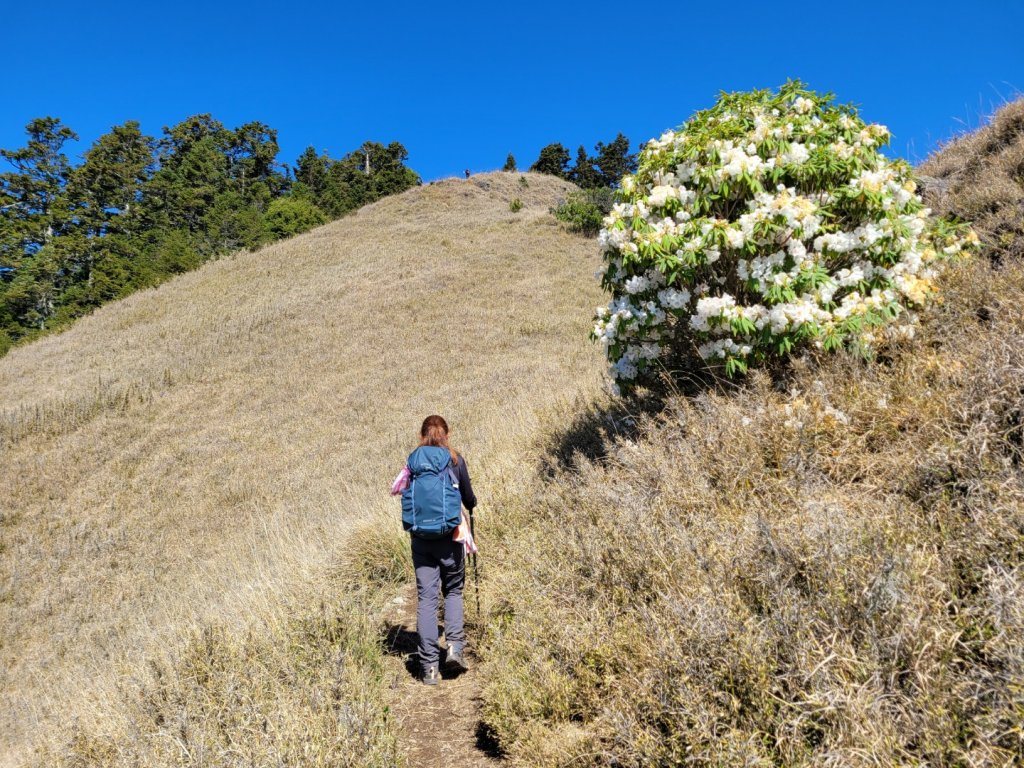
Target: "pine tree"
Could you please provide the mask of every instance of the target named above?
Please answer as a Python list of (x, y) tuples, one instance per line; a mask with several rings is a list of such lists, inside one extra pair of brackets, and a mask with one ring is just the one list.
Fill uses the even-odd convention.
[(164, 137), (157, 141), (159, 168), (143, 191), (143, 199), (148, 226), (157, 229), (186, 229), (201, 239), (206, 239), (206, 216), (211, 210), (217, 196), (227, 191), (230, 185), (228, 151), (232, 133), (207, 113), (190, 117), (173, 127), (164, 129)]
[(516, 161), (511, 151), (507, 156), (503, 169), (504, 171), (509, 172), (515, 172), (517, 169)]
[(315, 201), (320, 200), (326, 192), (328, 173), (331, 161), (326, 154), (318, 155), (314, 147), (308, 146), (296, 160), (296, 168), (294, 173), (295, 181), (302, 184)]
[(583, 145), (579, 145), (577, 155), (574, 167), (568, 172), (568, 178), (582, 188), (592, 188), (601, 186), (598, 174), (593, 167), (593, 160), (587, 154)]
[(373, 142), (368, 142), (363, 145), (364, 152), (369, 146), (374, 149), (374, 165), (371, 174), (375, 199), (392, 194), (397, 194), (421, 183), (420, 176), (403, 164), (408, 158), (408, 150), (400, 142), (393, 142), (386, 146)]
[(635, 173), (637, 169), (637, 155), (629, 152), (629, 139), (620, 132), (612, 142), (608, 144), (600, 142), (595, 146), (596, 154), (594, 161), (598, 171), (594, 186), (617, 187), (625, 175)]
[(14, 169), (0, 174), (0, 318), (3, 347), (20, 337), (30, 328), (44, 328), (54, 312), (59, 281), (62, 271), (51, 244), (61, 228), (60, 199), (72, 169), (62, 147), (68, 141), (79, 137), (57, 118), (44, 117), (32, 120), (26, 127), (28, 139), (25, 147), (17, 150), (0, 150), (0, 157)]
[(566, 179), (570, 157), (569, 151), (560, 143), (554, 143), (543, 147), (538, 158), (531, 166), (529, 170), (556, 176)]
[(255, 121), (243, 125), (231, 132), (227, 140), (228, 175), (243, 198), (252, 201), (260, 210), (270, 198), (277, 197), (285, 186), (286, 178), (278, 171), (277, 156), (278, 152), (277, 131), (261, 122)]
[(153, 139), (142, 134), (137, 121), (128, 121), (100, 137), (85, 154), (84, 163), (73, 171), (69, 178), (66, 195), (69, 213), (73, 224), (87, 236), (92, 237), (108, 234), (130, 232), (128, 221), (140, 199), (143, 186), (149, 178), (154, 166)]
[(3, 281), (10, 278), (20, 260), (25, 253), (20, 230), (16, 225), (15, 213), (18, 205), (17, 197), (0, 185), (0, 287), (2, 287)]
[(143, 186), (150, 176), (154, 163), (152, 138), (142, 134), (137, 121), (128, 121), (100, 137), (86, 153), (83, 164), (71, 172), (63, 200), (66, 212), (67, 224), (63, 236), (54, 241), (56, 252), (60, 255), (67, 283), (62, 301), (69, 316), (74, 316), (119, 295), (133, 283), (134, 257), (139, 250), (131, 240), (140, 219), (139, 205)]
[(199, 143), (211, 139), (214, 145), (224, 149), (229, 139), (227, 129), (208, 112), (189, 117), (173, 127), (163, 127), (164, 137), (158, 141), (158, 159), (162, 169), (173, 168), (187, 158), (190, 151)]
[(12, 262), (19, 260), (23, 252), (30, 253), (42, 247), (52, 238), (59, 223), (54, 218), (54, 203), (62, 192), (71, 170), (67, 156), (62, 152), (65, 141), (78, 139), (77, 134), (53, 116), (33, 119), (25, 128), (29, 140), (23, 149), (13, 150), (0, 149), (0, 157), (15, 169), (0, 174), (0, 197), (3, 213), (0, 238), (0, 243), (9, 243), (10, 250), (0, 256)]

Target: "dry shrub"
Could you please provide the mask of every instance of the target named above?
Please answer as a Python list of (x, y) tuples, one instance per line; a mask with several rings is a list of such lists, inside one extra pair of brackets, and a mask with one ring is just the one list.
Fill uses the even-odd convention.
[(926, 201), (940, 215), (952, 214), (971, 222), (994, 258), (1024, 258), (1024, 227), (1020, 224), (1024, 218), (1024, 98), (1020, 98), (998, 109), (986, 126), (950, 142), (917, 169), (925, 177)]
[[(597, 411), (554, 437), (555, 459), (510, 498), (501, 533), (500, 566), (487, 585), (491, 619), (486, 645), (486, 723), (513, 762), (524, 765), (1015, 765), (1024, 758), (1024, 396), (1024, 263), (1004, 258), (1002, 268), (981, 257), (953, 268), (944, 278), (944, 302), (926, 312), (917, 338), (889, 346), (872, 365), (849, 358), (803, 358), (784, 374), (757, 373), (739, 387), (709, 388), (698, 396), (670, 395), (655, 415)], [(583, 449), (567, 467), (566, 448), (575, 442)], [(996, 119), (1005, 121), (1024, 112), (1020, 103)]]
[(209, 625), (193, 633), (181, 649), (150, 661), (144, 670), (133, 670), (121, 679), (118, 694), (122, 701), (114, 718), (108, 708), (99, 708), (94, 719), (86, 715), (68, 729), (73, 735), (65, 749), (36, 756), (41, 764), (71, 766), (240, 765), (369, 766), (388, 768), (402, 763), (394, 732), (394, 721), (386, 705), (386, 682), (377, 629), (381, 613), (381, 600), (327, 583), (319, 603), (312, 594), (306, 602), (282, 606), (280, 623), (256, 627), (243, 634), (223, 626)]
[(397, 723), (388, 705), (388, 679), (380, 643), (380, 629), (388, 602), (411, 570), (408, 539), (391, 517), (378, 511), (357, 525), (326, 573), (296, 595), (279, 602), (244, 629), (211, 623), (193, 630), (181, 645), (158, 654), (151, 650), (144, 666), (126, 666), (110, 701), (93, 701), (94, 711), (82, 710), (74, 722), (63, 724), (68, 736), (62, 747), (44, 747), (36, 757), (37, 764), (66, 766), (207, 765), (277, 765), (377, 767), (391, 768), (405, 764), (405, 756), (397, 741)]
[[(640, 437), (612, 441), (605, 461), (584, 459), (537, 486), (507, 515), (502, 567), (489, 586), (494, 616), (488, 642), (487, 720), (506, 750), (524, 764), (670, 765), (687, 759), (703, 764), (1006, 764), (1024, 758), (1024, 653), (1018, 639), (1024, 627), (1024, 483), (1021, 438), (1024, 392), (1024, 317), (1011, 309), (1024, 301), (1024, 267), (996, 271), (981, 261), (959, 270), (949, 281), (947, 303), (928, 319), (920, 338), (874, 367), (850, 360), (804, 361), (780, 390), (760, 373), (739, 391), (670, 398), (660, 415), (640, 418)], [(564, 740), (568, 728), (575, 746), (551, 761), (547, 739)]]
[(352, 582), (355, 588), (368, 586), (377, 589), (391, 587), (405, 582), (413, 571), (409, 537), (397, 523), (396, 503), (384, 509), (378, 508), (366, 519), (356, 525), (333, 574), (338, 578)]

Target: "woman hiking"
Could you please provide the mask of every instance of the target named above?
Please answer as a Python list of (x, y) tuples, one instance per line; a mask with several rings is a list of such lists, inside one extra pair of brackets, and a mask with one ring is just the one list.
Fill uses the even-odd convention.
[(466, 550), (476, 551), (462, 512), (462, 504), (471, 512), (477, 504), (464, 457), (449, 446), (447, 422), (440, 416), (431, 414), (422, 422), (419, 446), (409, 455), (406, 466), (392, 485), (392, 495), (402, 495), (403, 526), (411, 535), (411, 549), (417, 585), (417, 630), (419, 638), (418, 652), (424, 684), (435, 685), (440, 681), (437, 613), (439, 588), (444, 597), (445, 635), (447, 646), (445, 666), (457, 671), (466, 671), (463, 596)]

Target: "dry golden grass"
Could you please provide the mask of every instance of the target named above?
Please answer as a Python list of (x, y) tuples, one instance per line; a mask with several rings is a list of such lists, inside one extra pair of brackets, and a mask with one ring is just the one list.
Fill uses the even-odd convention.
[(919, 172), (928, 178), (927, 201), (940, 215), (954, 214), (967, 221), (971, 221), (993, 256), (1024, 258), (1024, 227), (1020, 224), (1024, 218), (1024, 97), (1007, 104), (995, 113), (986, 125), (949, 143), (919, 167)]
[[(498, 173), (426, 186), (366, 207), (350, 217), (252, 254), (241, 253), (102, 309), (64, 333), (13, 351), (0, 361), (0, 464), (2, 556), (0, 560), (0, 731), (5, 762), (15, 764), (34, 742), (60, 751), (70, 733), (78, 740), (71, 763), (177, 760), (162, 705), (144, 703), (159, 691), (197, 720), (223, 705), (226, 694), (208, 691), (210, 679), (258, 692), (295, 702), (289, 723), (300, 729), (307, 689), (266, 683), (303, 674), (302, 662), (268, 659), (265, 676), (235, 673), (280, 644), (339, 643), (321, 614), (346, 616), (343, 602), (331, 597), (320, 615), (294, 608), (318, 590), (337, 590), (339, 581), (326, 577), (348, 558), (344, 545), (357, 520), (385, 520), (398, 528), (395, 506), (384, 492), (425, 414), (442, 412), (453, 426), (453, 442), (466, 453), (482, 501), (481, 524), (501, 514), (488, 501), (525, 471), (515, 451), (550, 405), (592, 395), (600, 388), (600, 352), (583, 341), (599, 295), (594, 244), (566, 233), (546, 212), (570, 186), (551, 177)], [(193, 651), (207, 647), (227, 672), (211, 674)], [(302, 730), (265, 743), (265, 760)], [(154, 684), (141, 670), (165, 670)], [(515, 197), (525, 204), (516, 214), (508, 209)]]
[[(500, 555), (487, 586), (485, 721), (514, 764), (526, 766), (890, 766), (1008, 766), (1024, 764), (1024, 308), (1024, 263), (1007, 255), (1024, 233), (1024, 219), (1011, 215), (981, 222), (998, 257), (959, 264), (944, 277), (944, 303), (929, 309), (917, 339), (888, 348), (873, 365), (845, 357), (805, 358), (773, 376), (759, 371), (740, 385), (691, 386), (688, 392), (602, 405), (548, 425), (540, 471), (529, 489), (510, 495), (501, 527)], [(988, 141), (1021, 115), (1018, 103), (984, 129), (928, 163), (952, 179), (971, 179), (977, 190), (1013, 186), (991, 208), (1001, 216), (1018, 201), (1024, 177), (1006, 172), (1019, 159), (1019, 139)]]

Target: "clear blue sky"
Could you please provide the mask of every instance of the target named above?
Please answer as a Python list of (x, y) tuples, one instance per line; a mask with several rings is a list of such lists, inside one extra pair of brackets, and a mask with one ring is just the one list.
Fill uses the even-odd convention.
[(367, 139), (402, 142), (410, 152), (409, 165), (427, 179), (500, 167), (510, 150), (524, 168), (547, 142), (560, 141), (572, 150), (624, 132), (636, 144), (684, 121), (694, 110), (711, 105), (718, 91), (777, 86), (792, 76), (861, 106), (864, 118), (888, 125), (894, 134), (892, 152), (914, 161), (1024, 88), (1024, 0), (1001, 0), (864, 3), (800, 2), (623, 2), (415, 3), (173, 1), (160, 3), (6, 0), (0, 13), (4, 68), (0, 105), (0, 147), (22, 146), (24, 124), (35, 116), (56, 115), (82, 135), (74, 156), (116, 123), (135, 118), (151, 136), (191, 114), (207, 111), (231, 127), (256, 118), (278, 129), (282, 161), (291, 163), (307, 144), (340, 156)]

